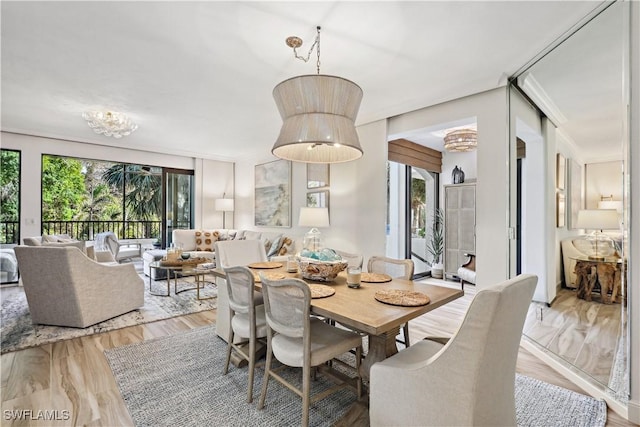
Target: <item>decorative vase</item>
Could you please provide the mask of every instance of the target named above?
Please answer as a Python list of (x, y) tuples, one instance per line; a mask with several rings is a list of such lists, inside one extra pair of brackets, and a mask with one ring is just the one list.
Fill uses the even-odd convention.
[(462, 169), (460, 168), (456, 165), (452, 172), (452, 183), (455, 184), (459, 184), (464, 183), (465, 175)]
[(431, 267), (431, 276), (434, 278), (438, 279), (442, 279), (444, 274), (444, 268), (442, 263), (433, 263)]

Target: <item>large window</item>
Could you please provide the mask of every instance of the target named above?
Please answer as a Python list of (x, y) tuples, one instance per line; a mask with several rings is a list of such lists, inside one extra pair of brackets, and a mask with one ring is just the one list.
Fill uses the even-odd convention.
[[(42, 232), (48, 234), (64, 233), (81, 240), (92, 240), (97, 233), (111, 230), (121, 239), (166, 239), (162, 232), (164, 214), (163, 168), (145, 165), (120, 163), (47, 155), (42, 157)], [(186, 200), (180, 199), (182, 209), (191, 212), (192, 197)], [(188, 175), (193, 171), (184, 171)], [(187, 226), (191, 224), (190, 217)]]
[(20, 191), (20, 179), (21, 153), (17, 151), (2, 149), (0, 153), (0, 245), (10, 245), (19, 243), (19, 235)]

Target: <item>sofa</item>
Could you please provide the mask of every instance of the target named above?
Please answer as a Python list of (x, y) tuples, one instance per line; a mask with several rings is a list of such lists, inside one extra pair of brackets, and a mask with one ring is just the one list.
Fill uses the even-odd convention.
[(39, 246), (62, 247), (68, 247), (66, 246), (76, 247), (91, 259), (101, 263), (112, 263), (116, 260), (108, 250), (97, 250), (91, 245), (87, 245), (86, 241), (80, 241), (72, 238), (67, 234), (59, 234), (49, 235), (45, 234), (41, 236), (29, 237), (23, 237), (23, 244), (27, 246)]
[[(595, 250), (592, 241), (588, 240), (585, 235), (580, 235), (567, 238), (561, 240), (561, 246), (564, 286), (575, 290), (577, 278), (575, 271), (576, 263), (576, 258), (587, 259), (589, 255), (595, 255)], [(612, 236), (612, 240), (605, 242), (600, 242), (598, 248), (598, 254), (604, 256), (610, 257), (618, 256), (621, 251), (621, 238), (617, 236)]]
[(33, 324), (42, 324), (83, 328), (112, 318), (134, 310), (144, 305), (144, 281), (137, 273), (133, 264), (117, 264), (105, 265), (90, 259), (76, 247), (56, 247), (42, 245), (38, 246), (18, 246), (14, 248)]
[(215, 260), (215, 242), (229, 240), (261, 240), (265, 247), (265, 252), (268, 258), (293, 254), (293, 249), (294, 243), (292, 239), (282, 233), (276, 232), (267, 232), (248, 230), (222, 229), (212, 229), (208, 230), (194, 229), (175, 229), (172, 234), (172, 242), (179, 247), (185, 252), (189, 252), (192, 257), (203, 257)]

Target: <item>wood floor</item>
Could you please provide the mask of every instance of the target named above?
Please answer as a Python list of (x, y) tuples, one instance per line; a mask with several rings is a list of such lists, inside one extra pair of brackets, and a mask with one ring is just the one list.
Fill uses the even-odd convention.
[[(2, 426), (131, 426), (132, 422), (103, 353), (104, 350), (167, 335), (202, 326), (215, 322), (216, 311), (207, 311), (113, 331), (4, 354), (0, 357), (1, 373)], [(410, 322), (411, 340), (415, 342), (426, 336), (450, 336), (457, 328), (475, 292), (473, 287), (467, 287), (465, 296), (432, 312)], [(584, 392), (559, 375), (521, 347), (517, 365), (517, 372), (580, 392)], [(337, 426), (369, 426), (366, 404), (357, 401)], [(57, 420), (10, 420), (10, 410), (29, 409), (33, 411), (32, 418), (36, 418), (38, 411), (52, 411)], [(609, 409), (607, 426), (628, 426), (632, 425)]]

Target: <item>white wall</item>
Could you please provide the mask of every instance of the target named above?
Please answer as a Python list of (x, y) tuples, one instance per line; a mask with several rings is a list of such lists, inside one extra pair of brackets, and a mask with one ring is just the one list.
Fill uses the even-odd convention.
[[(387, 150), (386, 138), (387, 132), (385, 119), (356, 128), (364, 153), (361, 159), (350, 162), (330, 165), (329, 207), (330, 217), (330, 227), (321, 230), (325, 246), (349, 252), (362, 253), (366, 260), (372, 255), (381, 255), (385, 253), (386, 202), (386, 172)], [(265, 146), (265, 155), (251, 160), (239, 161), (236, 165), (236, 198), (235, 227), (241, 229), (251, 229), (280, 232), (300, 241), (309, 228), (297, 226), (300, 206), (306, 206), (306, 164), (296, 162), (292, 163), (292, 226), (287, 228), (254, 227), (254, 165), (276, 160), (268, 151), (270, 147)]]
[[(173, 168), (195, 170), (195, 227), (202, 227), (204, 219), (208, 225), (222, 227), (222, 216), (215, 213), (213, 218), (208, 215), (211, 197), (221, 196), (229, 188), (233, 191), (233, 163), (191, 158), (122, 148), (117, 148), (85, 143), (2, 132), (1, 134), (2, 148), (21, 151), (21, 237), (41, 235), (41, 155), (46, 154), (119, 162), (136, 163)], [(122, 143), (126, 147), (126, 137)], [(214, 223), (219, 220), (219, 225)]]
[(508, 163), (508, 125), (507, 90), (503, 87), (397, 116), (389, 119), (389, 134), (396, 134), (449, 122), (462, 118), (476, 116), (478, 128), (478, 147), (476, 153), (477, 182), (476, 191), (476, 244), (477, 266), (477, 287), (482, 288), (506, 279), (508, 275), (509, 248), (507, 235), (508, 223), (508, 183), (509, 178)]

